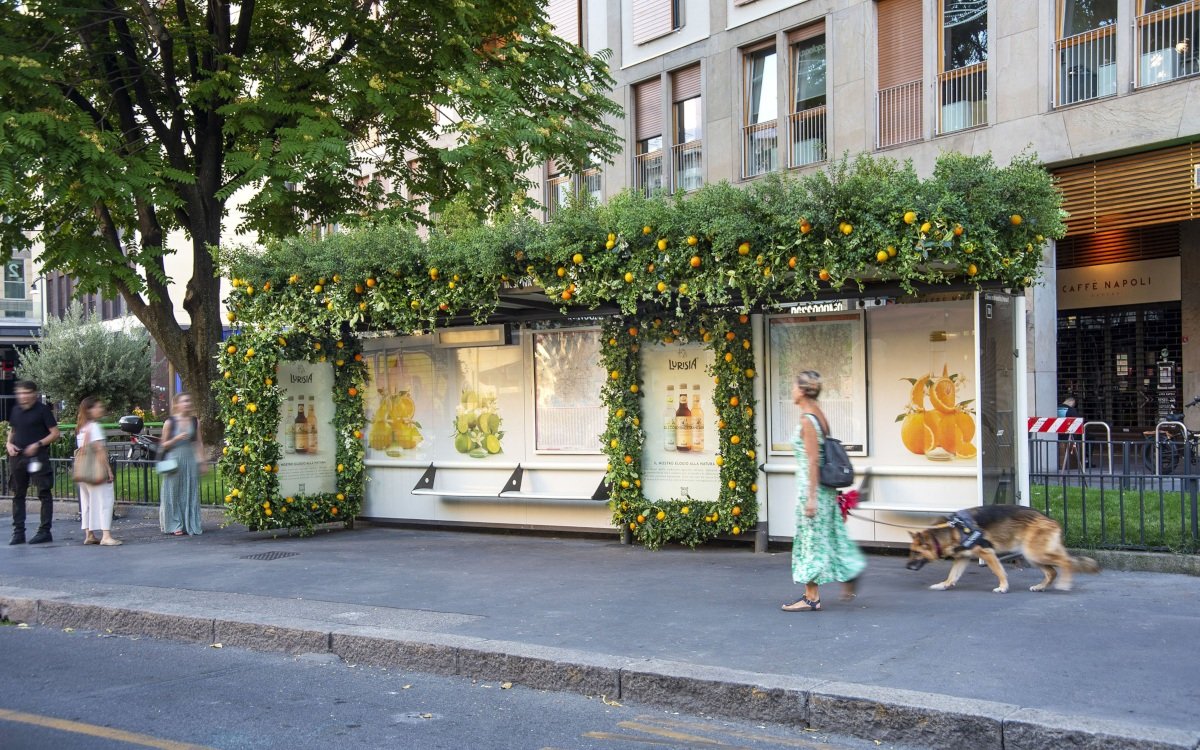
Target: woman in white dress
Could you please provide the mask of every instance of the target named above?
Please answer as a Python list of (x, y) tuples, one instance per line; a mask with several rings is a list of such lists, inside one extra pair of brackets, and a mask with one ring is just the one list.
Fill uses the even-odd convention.
[[(107, 481), (99, 484), (78, 483), (81, 507), (81, 523), (85, 536), (83, 544), (98, 544), (104, 546), (117, 546), (123, 543), (112, 536), (111, 529), (114, 504), (113, 476), (111, 466), (106, 459), (105, 464), (108, 469)], [(83, 399), (80, 406), (77, 420), (76, 435), (77, 447), (81, 447), (97, 441), (102, 449), (106, 438), (99, 422), (105, 412), (104, 405), (99, 398), (90, 396)], [(102, 538), (97, 539), (95, 533), (99, 529)]]

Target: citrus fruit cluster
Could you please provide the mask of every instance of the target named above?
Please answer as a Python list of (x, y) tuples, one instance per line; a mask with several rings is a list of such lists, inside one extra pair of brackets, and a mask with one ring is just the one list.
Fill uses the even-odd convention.
[(978, 451), (973, 442), (977, 425), (968, 401), (957, 402), (958, 376), (948, 374), (948, 368), (944, 365), (940, 377), (929, 373), (914, 379), (908, 379), (913, 385), (910, 402), (905, 412), (898, 416), (902, 444), (912, 453), (922, 455), (931, 460), (974, 459)]

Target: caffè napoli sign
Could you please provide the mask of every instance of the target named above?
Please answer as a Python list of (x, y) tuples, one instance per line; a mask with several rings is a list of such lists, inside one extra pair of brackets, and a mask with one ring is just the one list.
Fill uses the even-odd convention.
[(1139, 304), (1181, 300), (1180, 257), (1160, 259), (1109, 264), (1079, 268), (1059, 269), (1056, 274), (1058, 310)]

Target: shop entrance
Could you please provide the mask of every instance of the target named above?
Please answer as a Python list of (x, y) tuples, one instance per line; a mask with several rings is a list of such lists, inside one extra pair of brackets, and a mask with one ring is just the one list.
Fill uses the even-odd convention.
[(1180, 302), (1167, 302), (1134, 306), (1060, 311), (1058, 318), (1058, 398), (1074, 395), (1085, 419), (1108, 422), (1116, 434), (1132, 434), (1140, 438), (1142, 430), (1151, 429), (1166, 413), (1180, 411), (1182, 370), (1182, 320)]

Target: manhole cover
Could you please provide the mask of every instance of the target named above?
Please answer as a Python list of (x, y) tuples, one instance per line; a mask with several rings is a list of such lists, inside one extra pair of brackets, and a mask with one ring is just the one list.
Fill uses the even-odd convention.
[(240, 559), (255, 560), (272, 560), (296, 556), (300, 553), (277, 551), (272, 551), (245, 556)]

